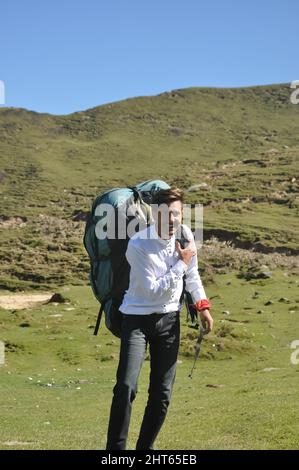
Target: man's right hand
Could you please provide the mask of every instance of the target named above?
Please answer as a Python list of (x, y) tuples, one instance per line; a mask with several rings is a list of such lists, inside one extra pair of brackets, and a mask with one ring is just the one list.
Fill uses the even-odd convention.
[(176, 249), (179, 255), (179, 258), (188, 266), (191, 261), (192, 257), (196, 254), (196, 250), (194, 249), (194, 245), (191, 240), (186, 247), (186, 248), (182, 249), (180, 244), (179, 241), (176, 241)]

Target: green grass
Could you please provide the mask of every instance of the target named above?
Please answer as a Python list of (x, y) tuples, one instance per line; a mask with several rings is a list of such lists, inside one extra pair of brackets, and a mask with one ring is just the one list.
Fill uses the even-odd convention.
[[(188, 377), (194, 360), (190, 354), (194, 333), (185, 322), (185, 313), (182, 311), (182, 333), (181, 348), (173, 397), (166, 422), (157, 441), (157, 449), (289, 449), (298, 447), (299, 431), (298, 422), (298, 366), (290, 364), (291, 342), (299, 337), (298, 316), (299, 310), (295, 276), (276, 269), (272, 278), (263, 280), (241, 281), (235, 273), (214, 276), (214, 282), (207, 286), (208, 295), (213, 298), (215, 330), (202, 344), (202, 353), (192, 379)], [(97, 306), (88, 287), (71, 287), (63, 294), (71, 300), (68, 304), (46, 305), (29, 310), (17, 311), (0, 310), (1, 338), (7, 343), (6, 364), (0, 367), (1, 393), (1, 411), (0, 448), (49, 449), (104, 449), (113, 386), (117, 364), (119, 342), (102, 327), (97, 338), (92, 335), (97, 310)], [(134, 404), (128, 448), (134, 448), (147, 396), (149, 362), (145, 361), (140, 378), (138, 394)], [(273, 304), (264, 306), (269, 299)], [(20, 327), (24, 322), (31, 326)], [(265, 372), (266, 367), (275, 369)], [(221, 313), (228, 309), (230, 314)], [(279, 301), (282, 296), (288, 300)]]
[[(104, 328), (96, 338), (91, 334), (98, 308), (88, 285), (89, 261), (82, 242), (85, 222), (75, 219), (78, 211), (86, 214), (95, 196), (108, 188), (130, 185), (152, 178), (161, 178), (186, 190), (186, 203), (204, 203), (204, 245), (199, 258), (201, 273), (209, 296), (213, 298), (215, 330), (204, 342), (194, 378), (189, 380), (196, 332), (183, 322), (181, 345), (176, 384), (169, 414), (156, 445), (162, 449), (289, 449), (298, 447), (298, 366), (290, 364), (291, 342), (298, 338), (298, 243), (299, 107), (291, 104), (289, 84), (235, 89), (192, 88), (126, 100), (63, 116), (56, 116), (11, 108), (0, 108), (0, 174), (2, 206), (0, 217), (0, 288), (3, 292), (59, 290), (70, 298), (70, 304), (48, 305), (21, 311), (0, 311), (1, 340), (6, 341), (6, 364), (0, 366), (1, 408), (0, 448), (54, 449), (104, 449), (111, 397), (117, 364), (119, 344)], [(141, 376), (139, 391), (134, 407), (128, 448), (134, 448), (146, 400), (149, 364), (146, 360)], [(262, 271), (272, 271), (270, 279), (246, 280)], [(187, 191), (190, 186), (204, 182), (208, 186), (195, 192)], [(26, 217), (21, 226), (14, 216)], [(290, 301), (279, 301), (284, 296)]]

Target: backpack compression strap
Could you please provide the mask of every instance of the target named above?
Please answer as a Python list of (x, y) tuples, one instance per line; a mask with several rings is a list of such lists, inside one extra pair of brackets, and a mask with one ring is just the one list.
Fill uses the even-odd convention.
[(107, 297), (103, 299), (98, 315), (94, 331), (94, 335), (97, 335), (100, 325), (102, 317), (103, 311), (104, 308), (107, 301), (108, 300), (110, 299), (110, 296), (107, 296)]

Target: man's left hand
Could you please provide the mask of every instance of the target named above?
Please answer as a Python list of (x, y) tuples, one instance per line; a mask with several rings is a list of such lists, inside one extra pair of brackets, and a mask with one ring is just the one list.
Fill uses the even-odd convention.
[(204, 309), (199, 312), (199, 315), (204, 328), (205, 328), (206, 332), (206, 334), (213, 330), (213, 322), (214, 322), (209, 310), (210, 309)]

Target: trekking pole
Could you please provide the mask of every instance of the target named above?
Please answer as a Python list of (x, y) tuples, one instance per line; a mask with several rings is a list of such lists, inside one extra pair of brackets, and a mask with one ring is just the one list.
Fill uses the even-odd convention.
[(193, 366), (190, 375), (189, 373), (189, 378), (192, 378), (193, 372), (195, 368), (196, 362), (198, 358), (199, 357), (201, 344), (207, 331), (208, 330), (204, 329), (200, 324), (199, 327), (199, 334), (195, 347), (195, 353)]

